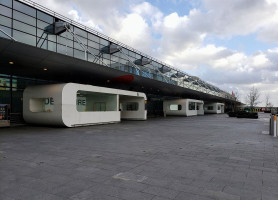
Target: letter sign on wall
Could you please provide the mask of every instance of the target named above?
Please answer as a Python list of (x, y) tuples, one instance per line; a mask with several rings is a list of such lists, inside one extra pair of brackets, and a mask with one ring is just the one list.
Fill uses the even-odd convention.
[(81, 112), (85, 112), (86, 110), (86, 97), (81, 97), (77, 96), (77, 102), (76, 103), (77, 107), (77, 111)]
[(45, 98), (45, 99), (44, 103), (45, 101), (44, 110), (46, 112), (52, 112), (54, 109), (54, 101), (53, 97), (48, 97), (50, 98)]

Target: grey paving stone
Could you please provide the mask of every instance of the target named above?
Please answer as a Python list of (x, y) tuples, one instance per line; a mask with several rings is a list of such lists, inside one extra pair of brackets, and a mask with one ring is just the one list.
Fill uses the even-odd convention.
[(61, 185), (55, 188), (51, 191), (51, 194), (54, 194), (63, 197), (68, 198), (85, 190), (93, 186), (94, 184), (95, 183), (82, 179), (84, 180), (78, 180), (72, 181), (68, 183)]
[(141, 191), (149, 187), (149, 185), (137, 182), (131, 181), (127, 181), (111, 178), (111, 179), (103, 183), (109, 185), (116, 186), (128, 189), (131, 189), (137, 191)]
[(70, 197), (69, 199), (72, 200), (93, 200), (91, 199), (96, 200), (119, 200), (119, 198), (115, 197), (114, 197), (100, 193), (96, 193), (92, 191), (88, 190), (85, 190), (81, 192)]
[(218, 199), (233, 200), (240, 200), (240, 198), (239, 194), (237, 195), (231, 194), (224, 192), (220, 191), (204, 190), (202, 193), (203, 195), (214, 199)]
[[(0, 130), (0, 199), (26, 199), (36, 197), (40, 199), (97, 199), (105, 200), (126, 199), (209, 199), (239, 199), (258, 199), (262, 198), (267, 199), (276, 198), (278, 194), (277, 190), (278, 170), (278, 140), (268, 135), (260, 134), (268, 129), (261, 120), (269, 116), (260, 113), (258, 120), (230, 118), (225, 115), (209, 115), (189, 118), (179, 117), (155, 118), (144, 122), (134, 121), (125, 121), (121, 123), (102, 126), (81, 127), (72, 129), (49, 127), (38, 127), (26, 126)], [(141, 183), (134, 181), (115, 180), (113, 176), (122, 172), (136, 175), (149, 177)]]
[(203, 196), (199, 195), (195, 194), (197, 195), (189, 193), (182, 192), (178, 194), (178, 196), (173, 200), (213, 200), (213, 198)]
[(162, 187), (156, 187), (153, 186), (146, 188), (143, 192), (151, 194), (162, 197), (170, 198), (171, 199), (175, 197), (176, 197), (179, 192), (174, 190), (167, 189)]

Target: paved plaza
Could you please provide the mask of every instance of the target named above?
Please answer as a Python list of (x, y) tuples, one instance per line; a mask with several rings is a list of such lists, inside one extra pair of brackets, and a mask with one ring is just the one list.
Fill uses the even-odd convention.
[(278, 200), (278, 138), (274, 138), (268, 135), (269, 114), (260, 114), (258, 119), (244, 119), (230, 118), (225, 114), (220, 115), (209, 115), (193, 117), (177, 117), (155, 118), (144, 121), (123, 121), (123, 123), (74, 128), (22, 126), (0, 129), (0, 200), (7, 200), (112, 200), (203, 200), (219, 199), (228, 200)]

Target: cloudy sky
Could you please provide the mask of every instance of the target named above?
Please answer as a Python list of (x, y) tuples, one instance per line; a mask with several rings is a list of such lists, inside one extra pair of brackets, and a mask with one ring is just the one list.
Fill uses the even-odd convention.
[(276, 107), (278, 104), (278, 0), (36, 0), (34, 1), (99, 31), (130, 46), (149, 54), (186, 72), (213, 84), (230, 93), (233, 91), (238, 93), (241, 101), (245, 102), (246, 93), (253, 87), (258, 88), (261, 94), (260, 99), (261, 105), (265, 105), (265, 97), (268, 93), (271, 101)]

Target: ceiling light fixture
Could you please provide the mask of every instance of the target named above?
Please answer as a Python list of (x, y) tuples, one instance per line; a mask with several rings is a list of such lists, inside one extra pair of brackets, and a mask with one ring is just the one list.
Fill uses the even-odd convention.
[(12, 61), (10, 61), (9, 64), (13, 65), (15, 63)]

